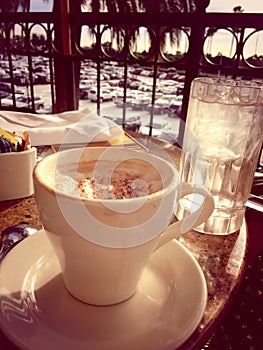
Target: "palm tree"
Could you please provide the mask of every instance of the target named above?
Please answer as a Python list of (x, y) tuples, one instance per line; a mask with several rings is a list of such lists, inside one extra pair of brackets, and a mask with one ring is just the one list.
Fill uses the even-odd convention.
[[(157, 13), (164, 12), (168, 13), (185, 12), (191, 12), (195, 11), (195, 1), (202, 1), (200, 0), (161, 0), (157, 1), (153, 0), (69, 0), (69, 11), (73, 10), (77, 12), (82, 10), (80, 9), (86, 6), (89, 12), (97, 13), (101, 12), (120, 13), (144, 12), (151, 13)], [(69, 83), (65, 76), (65, 71), (70, 71), (70, 65), (72, 69), (72, 62), (70, 56), (65, 56), (62, 63), (62, 58), (55, 58), (55, 64), (56, 84), (60, 85), (56, 87), (57, 95), (58, 105), (62, 106), (62, 109), (77, 108), (72, 101), (72, 106), (68, 106), (66, 101), (72, 100), (71, 96), (78, 91), (79, 74), (80, 68), (79, 62), (74, 63), (74, 72), (75, 80), (73, 77), (70, 84), (66, 87), (64, 83)], [(30, 0), (12, 0), (8, 1), (4, 0), (0, 0), (0, 11), (29, 11), (30, 7)], [(61, 28), (55, 24), (55, 40), (58, 45), (62, 44)], [(61, 1), (53, 0), (53, 11), (60, 11), (60, 6), (64, 5)], [(178, 39), (178, 34), (176, 30), (171, 32), (171, 41)], [(74, 84), (75, 88), (69, 87)], [(50, 0), (41, 0), (47, 2)], [(60, 86), (64, 86), (63, 90)], [(66, 105), (63, 107), (63, 102)]]
[[(142, 12), (149, 13), (158, 13), (163, 12), (167, 13), (190, 12), (195, 11), (195, 0), (161, 0), (157, 1), (149, 0), (97, 0), (83, 1), (79, 0), (81, 6), (86, 8), (88, 12), (99, 13), (99, 12), (122, 13)], [(178, 40), (178, 31), (171, 31), (171, 40), (173, 43), (177, 36)]]
[(212, 41), (213, 37), (216, 32), (217, 32), (218, 28), (214, 27), (210, 27), (207, 29), (206, 36), (208, 39), (209, 37), (209, 43), (208, 43), (206, 55), (210, 57), (211, 59), (211, 55)]
[[(172, 13), (179, 12), (193, 12), (195, 9), (195, 0), (161, 0), (157, 1), (151, 0), (73, 0), (72, 5), (77, 7), (82, 6), (86, 6), (89, 11), (95, 12), (127, 12), (125, 13), (134, 12), (153, 12), (151, 13), (168, 12)], [(14, 0), (10, 1), (4, 0), (0, 0), (0, 12), (16, 12), (19, 10), (25, 12), (29, 12), (30, 6), (30, 0)], [(43, 0), (43, 2), (49, 2), (49, 0)], [(55, 5), (56, 0), (54, 0)]]
[(114, 0), (91, 0), (89, 1), (80, 1), (82, 6), (87, 6), (88, 11), (93, 12), (123, 12), (121, 13), (139, 12), (156, 13), (165, 12), (173, 13), (180, 12), (193, 12), (195, 9), (195, 0), (161, 0), (157, 1), (149, 0)]
[(25, 12), (29, 12), (30, 6), (30, 0), (14, 0), (10, 1), (4, 0), (0, 0), (0, 12), (16, 12), (19, 10)]
[[(117, 13), (123, 13), (142, 12), (153, 13), (168, 12), (170, 13), (195, 11), (195, 0), (161, 0), (157, 1), (149, 0), (76, 0), (70, 0), (70, 8), (81, 12), (81, 8), (85, 8), (87, 12), (98, 13), (102, 12)], [(112, 36), (118, 37), (118, 32), (120, 29), (115, 28), (111, 28), (112, 32), (111, 33)], [(79, 74), (77, 73), (75, 76), (75, 82), (76, 86), (75, 91), (78, 91)], [(177, 30), (173, 30), (171, 33), (171, 40), (176, 40), (177, 34)], [(64, 71), (60, 64), (58, 63), (56, 75), (60, 69), (61, 71), (61, 75), (65, 77)], [(78, 71), (80, 67), (74, 67)], [(91, 32), (93, 29), (91, 26), (90, 28)], [(80, 32), (79, 34), (79, 41), (80, 39)], [(53, 3), (56, 5), (56, 2)]]

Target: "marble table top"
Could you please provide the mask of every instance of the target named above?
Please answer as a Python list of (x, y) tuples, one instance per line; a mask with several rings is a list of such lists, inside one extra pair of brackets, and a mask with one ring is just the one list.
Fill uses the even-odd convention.
[[(248, 234), (246, 221), (244, 220), (242, 228), (238, 232), (228, 235), (221, 236), (205, 234), (191, 231), (183, 235), (180, 239), (181, 243), (187, 247), (197, 260), (203, 271), (206, 280), (208, 291), (208, 299), (206, 309), (202, 319), (199, 325), (195, 331), (180, 348), (180, 350), (200, 349), (205, 343), (219, 324), (225, 314), (235, 295), (243, 275), (244, 264), (246, 255)], [(34, 196), (31, 197), (9, 201), (0, 202), (0, 231), (9, 226), (23, 222), (29, 223), (40, 229), (42, 226), (40, 221)], [(178, 166), (180, 150), (174, 146), (147, 138), (141, 140), (146, 147), (150, 148), (152, 152), (163, 156), (163, 152)], [(0, 332), (0, 347), (6, 350), (13, 350), (18, 349)]]

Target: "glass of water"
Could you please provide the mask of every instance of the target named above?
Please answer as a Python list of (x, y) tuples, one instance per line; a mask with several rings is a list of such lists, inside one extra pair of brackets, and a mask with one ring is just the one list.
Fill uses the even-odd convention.
[[(245, 211), (245, 204), (249, 196), (255, 171), (258, 161), (263, 139), (263, 84), (250, 81), (203, 77), (194, 79), (191, 86), (187, 118), (182, 149), (182, 155), (180, 167), (180, 175), (182, 181), (206, 186), (213, 196), (215, 204), (215, 209), (210, 218), (195, 230), (209, 234), (228, 234), (239, 230), (243, 222)], [(195, 197), (188, 197), (180, 201), (176, 215), (180, 219), (197, 208), (203, 199), (195, 194)]]

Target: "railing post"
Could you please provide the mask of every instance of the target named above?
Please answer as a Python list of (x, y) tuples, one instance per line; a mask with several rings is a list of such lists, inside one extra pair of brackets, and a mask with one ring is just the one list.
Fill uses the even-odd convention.
[(245, 29), (243, 28), (241, 29), (240, 30), (240, 34), (238, 42), (236, 54), (236, 58), (234, 67), (232, 77), (234, 79), (236, 79), (238, 75), (238, 68), (240, 64), (240, 61), (242, 57), (243, 44), (244, 38), (244, 33)]
[(55, 112), (61, 112), (69, 110), (74, 110), (78, 109), (77, 86), (78, 79), (75, 78), (80, 74), (76, 63), (74, 62), (72, 54), (70, 20), (69, 22), (70, 8), (69, 0), (60, 0), (54, 2), (54, 12), (57, 18), (55, 25), (54, 23), (55, 33), (55, 45), (57, 50), (58, 50), (54, 58), (55, 80), (56, 101), (55, 102)]

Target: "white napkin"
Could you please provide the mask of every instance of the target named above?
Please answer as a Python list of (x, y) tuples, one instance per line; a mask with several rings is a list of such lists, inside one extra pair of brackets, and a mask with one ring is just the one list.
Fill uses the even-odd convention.
[(21, 135), (24, 131), (28, 131), (32, 146), (47, 145), (67, 143), (83, 143), (107, 141), (116, 137), (120, 137), (124, 134), (123, 129), (114, 122), (108, 119), (99, 116), (88, 108), (82, 110), (65, 112), (56, 114), (34, 114), (9, 111), (0, 111), (0, 127), (11, 132), (15, 131), (17, 135)]

